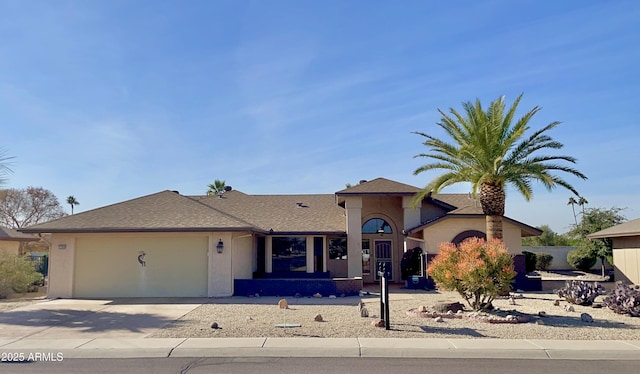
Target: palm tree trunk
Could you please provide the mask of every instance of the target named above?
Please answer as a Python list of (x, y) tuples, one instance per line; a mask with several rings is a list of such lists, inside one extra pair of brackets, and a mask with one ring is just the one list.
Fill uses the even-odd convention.
[(502, 216), (498, 215), (487, 215), (486, 218), (487, 240), (498, 239), (502, 240), (503, 238)]
[(505, 203), (505, 194), (503, 186), (499, 184), (493, 184), (485, 183), (481, 185), (480, 198), (480, 202), (484, 213), (486, 217), (486, 232), (488, 240), (493, 238), (502, 240), (503, 238), (502, 216), (504, 215)]

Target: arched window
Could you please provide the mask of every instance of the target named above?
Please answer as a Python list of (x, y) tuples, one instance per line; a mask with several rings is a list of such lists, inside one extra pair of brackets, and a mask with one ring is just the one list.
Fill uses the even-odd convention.
[(460, 233), (450, 241), (457, 246), (458, 245), (466, 239), (470, 238), (475, 237), (486, 240), (486, 234), (480, 231), (474, 230), (468, 230)]
[(373, 218), (364, 223), (362, 227), (362, 234), (389, 234), (393, 233), (392, 229), (389, 223), (383, 219), (377, 218)]

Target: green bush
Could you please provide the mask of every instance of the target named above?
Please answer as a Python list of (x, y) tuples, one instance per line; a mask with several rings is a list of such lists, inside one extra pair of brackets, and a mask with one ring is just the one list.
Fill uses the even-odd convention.
[(36, 282), (41, 280), (42, 276), (40, 273), (36, 272), (31, 261), (25, 257), (19, 256), (0, 250), (0, 298), (6, 298), (12, 290), (18, 293), (24, 293), (28, 291), (29, 287)]
[(539, 270), (546, 271), (551, 263), (553, 259), (552, 255), (548, 253), (542, 253), (542, 252), (536, 254), (536, 269)]
[(528, 273), (534, 271), (536, 268), (537, 257), (536, 253), (531, 252), (527, 251), (523, 251), (522, 253), (525, 257), (525, 271)]
[(578, 270), (587, 271), (591, 269), (595, 265), (597, 258), (590, 252), (586, 250), (582, 249), (577, 249), (570, 251), (567, 255), (567, 261), (573, 268)]

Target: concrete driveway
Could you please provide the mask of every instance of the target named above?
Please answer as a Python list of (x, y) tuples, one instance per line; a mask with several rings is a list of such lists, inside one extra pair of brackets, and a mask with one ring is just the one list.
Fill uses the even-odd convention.
[(135, 299), (91, 300), (65, 299), (47, 300), (0, 313), (0, 340), (13, 340), (25, 338), (42, 339), (71, 339), (78, 338), (82, 339), (101, 338), (144, 338), (165, 326), (177, 320), (202, 304), (207, 299), (179, 298), (137, 298)]

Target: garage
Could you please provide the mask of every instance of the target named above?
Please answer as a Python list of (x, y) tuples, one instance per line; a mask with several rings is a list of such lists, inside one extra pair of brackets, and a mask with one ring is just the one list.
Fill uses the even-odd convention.
[(190, 235), (136, 234), (106, 234), (102, 235), (80, 236), (75, 239), (75, 246), (73, 288), (73, 298), (129, 297), (207, 297), (208, 261), (207, 263), (208, 237), (194, 234)]

